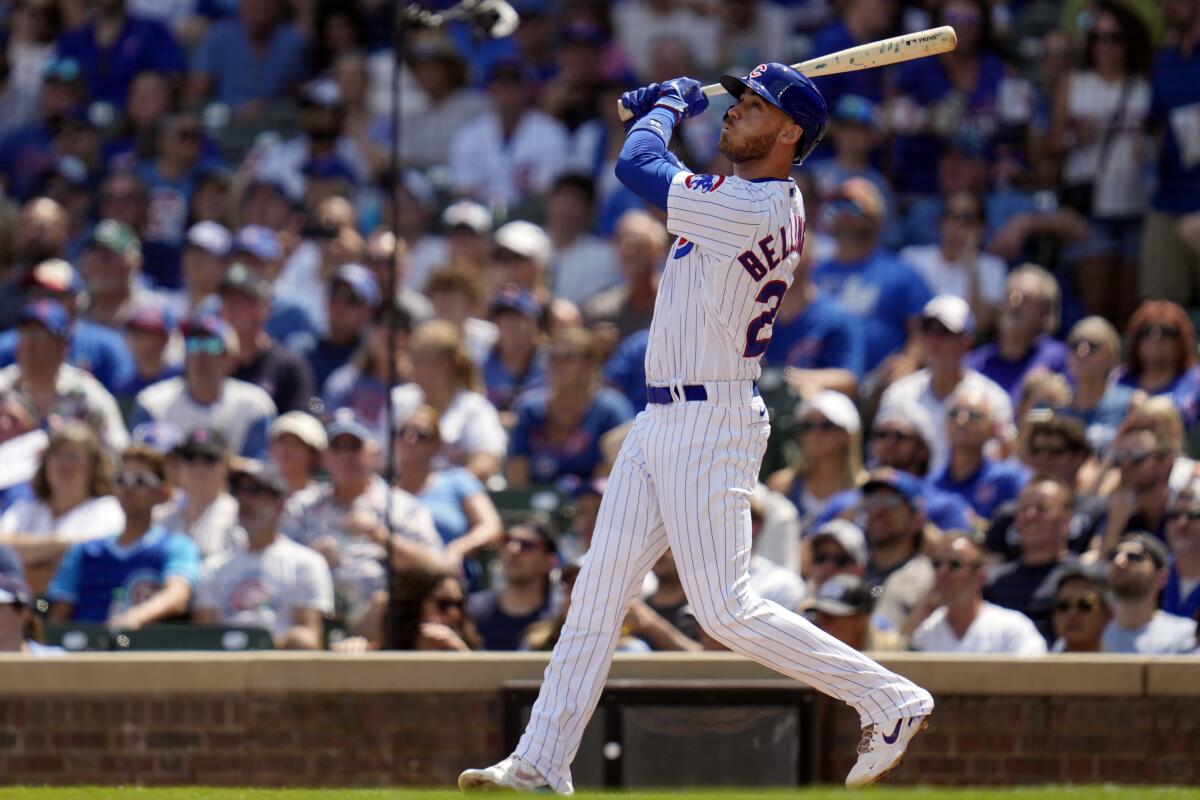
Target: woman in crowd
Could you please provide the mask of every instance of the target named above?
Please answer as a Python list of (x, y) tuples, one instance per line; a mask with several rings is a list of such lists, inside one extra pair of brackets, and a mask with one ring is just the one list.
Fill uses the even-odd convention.
[(1125, 337), (1125, 361), (1117, 376), (1118, 383), (1143, 391), (1149, 396), (1168, 396), (1181, 414), (1185, 428), (1190, 429), (1200, 421), (1200, 368), (1197, 364), (1196, 337), (1193, 325), (1186, 311), (1176, 303), (1164, 300), (1146, 300), (1138, 307), (1129, 321)]
[(795, 414), (798, 449), (789, 466), (772, 474), (767, 482), (769, 488), (787, 496), (800, 512), (803, 531), (822, 513), (828, 500), (837, 493), (857, 488), (865, 478), (862, 463), (862, 443), (861, 420), (852, 400), (840, 393), (825, 389), (799, 404)]
[(328, 447), (328, 439), (324, 425), (312, 415), (302, 411), (292, 411), (279, 416), (271, 425), (268, 432), (270, 458), (278, 470), (287, 487), (290, 498), (312, 490), (318, 485), (315, 477), (321, 465), (322, 455)]
[(602, 435), (632, 419), (634, 410), (621, 394), (602, 385), (599, 374), (600, 363), (594, 336), (584, 328), (567, 328), (552, 337), (549, 351), (546, 387), (526, 394), (518, 403), (516, 428), (513, 433), (505, 474), (510, 487), (519, 488), (534, 484), (550, 484), (568, 475), (584, 480), (602, 475), (606, 463), (600, 448)]
[(1088, 439), (1094, 450), (1101, 455), (1106, 452), (1136, 396), (1141, 394), (1137, 389), (1113, 380), (1113, 372), (1121, 356), (1121, 343), (1119, 334), (1109, 322), (1097, 315), (1082, 319), (1072, 327), (1068, 337), (1068, 375), (1074, 386), (1072, 400), (1066, 412), (1080, 419), (1086, 427)]
[(442, 320), (433, 320), (418, 328), (411, 339), (412, 381), (393, 390), (394, 425), (401, 427), (413, 411), (422, 404), (430, 405), (440, 414), (439, 429), (442, 447), (434, 463), (437, 468), (453, 465), (464, 466), (483, 482), (498, 472), (506, 450), (506, 436), (495, 408), (480, 391), (482, 386), (477, 365), (465, 348), (462, 337), (453, 324)]
[(389, 648), (397, 650), (425, 650), (466, 652), (482, 648), (482, 641), (465, 608), (465, 593), (458, 578), (447, 572), (405, 571), (396, 574), (393, 583), (393, 612)]
[(69, 422), (51, 435), (32, 482), (34, 498), (17, 500), (0, 518), (0, 543), (12, 546), (21, 556), (31, 588), (36, 595), (45, 589), (62, 556), (72, 544), (119, 534), (125, 527), (124, 513), (113, 494), (113, 466), (99, 439), (90, 426), (80, 422)]
[(420, 499), (430, 511), (439, 534), (446, 544), (445, 556), (453, 571), (462, 574), (464, 558), (482, 549), (493, 547), (500, 542), (502, 531), (501, 519), (483, 484), (468, 470), (457, 466), (436, 471), (432, 465), (442, 445), (439, 430), (440, 414), (430, 405), (420, 405), (395, 432), (394, 451), (396, 458), (396, 485)]

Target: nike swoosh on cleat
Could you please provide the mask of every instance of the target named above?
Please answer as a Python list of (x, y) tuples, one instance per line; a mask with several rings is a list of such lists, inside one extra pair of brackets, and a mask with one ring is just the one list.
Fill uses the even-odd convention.
[(903, 720), (897, 720), (894, 729), (890, 735), (884, 733), (883, 738), (884, 742), (890, 745), (895, 743), (898, 737)]

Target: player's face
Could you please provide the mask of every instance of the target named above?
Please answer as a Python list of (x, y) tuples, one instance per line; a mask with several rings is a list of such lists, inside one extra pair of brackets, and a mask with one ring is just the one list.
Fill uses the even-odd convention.
[(719, 151), (734, 164), (738, 164), (765, 158), (775, 146), (779, 134), (790, 121), (784, 113), (750, 91), (745, 91), (737, 103), (730, 107), (725, 114), (718, 144)]

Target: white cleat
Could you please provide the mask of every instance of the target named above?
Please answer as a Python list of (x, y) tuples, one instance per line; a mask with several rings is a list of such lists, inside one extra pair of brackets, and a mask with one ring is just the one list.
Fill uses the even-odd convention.
[(891, 720), (879, 725), (868, 725), (862, 729), (862, 737), (858, 746), (858, 760), (845, 779), (846, 788), (864, 787), (880, 781), (901, 763), (908, 745), (914, 736), (928, 726), (929, 715)]
[(492, 766), (482, 769), (468, 769), (461, 773), (458, 779), (458, 785), (461, 791), (484, 791), (506, 789), (521, 792), (533, 792), (550, 793), (554, 791), (540, 773), (526, 761), (518, 756), (513, 755)]

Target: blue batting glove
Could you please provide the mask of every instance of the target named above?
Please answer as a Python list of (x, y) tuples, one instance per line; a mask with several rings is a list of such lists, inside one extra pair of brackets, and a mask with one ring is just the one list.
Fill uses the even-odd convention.
[(681, 119), (693, 117), (703, 113), (707, 109), (709, 102), (708, 98), (701, 90), (701, 83), (694, 79), (684, 77), (670, 80), (660, 85), (661, 95), (655, 105), (666, 107), (676, 112)]
[(632, 120), (638, 120), (651, 110), (662, 95), (661, 86), (657, 83), (652, 83), (644, 87), (625, 93), (621, 96), (621, 102), (632, 114)]

